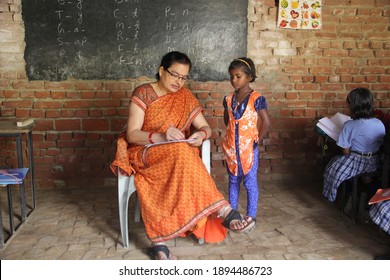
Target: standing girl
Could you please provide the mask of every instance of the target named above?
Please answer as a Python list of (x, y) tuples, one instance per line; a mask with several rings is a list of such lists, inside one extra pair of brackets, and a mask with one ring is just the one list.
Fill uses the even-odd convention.
[(229, 67), (230, 81), (235, 91), (224, 98), (224, 121), (227, 128), (226, 135), (222, 142), (229, 178), (229, 198), (231, 206), (237, 210), (238, 205), (240, 186), (242, 179), (247, 192), (247, 201), (246, 218), (247, 222), (256, 221), (259, 192), (257, 178), (257, 174), (259, 162), (258, 144), (267, 132), (270, 126), (270, 121), (268, 116), (266, 99), (262, 94), (251, 89), (249, 84), (255, 81), (256, 77), (256, 73), (254, 64), (252, 60), (245, 57), (233, 60)]
[(331, 202), (335, 201), (338, 187), (344, 181), (362, 173), (371, 172), (376, 171), (379, 161), (378, 155), (380, 146), (382, 145), (385, 134), (385, 128), (382, 122), (378, 119), (374, 117), (373, 103), (373, 96), (369, 89), (363, 88), (356, 88), (349, 93), (347, 99), (349, 106), (352, 120), (345, 122), (336, 144), (342, 148), (343, 155), (334, 157), (328, 164), (325, 169), (324, 176), (323, 196)]

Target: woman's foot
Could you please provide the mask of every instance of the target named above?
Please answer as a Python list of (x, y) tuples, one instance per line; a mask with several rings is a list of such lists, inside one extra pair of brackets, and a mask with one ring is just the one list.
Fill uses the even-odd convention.
[(155, 260), (177, 260), (177, 257), (175, 256), (171, 253), (166, 245), (154, 245), (156, 246), (149, 247), (148, 250), (148, 254)]

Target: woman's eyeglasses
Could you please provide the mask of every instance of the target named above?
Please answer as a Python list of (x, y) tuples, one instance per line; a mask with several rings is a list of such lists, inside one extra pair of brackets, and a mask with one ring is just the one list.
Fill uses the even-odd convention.
[(190, 80), (190, 77), (188, 76), (182, 76), (178, 74), (174, 73), (172, 73), (167, 69), (165, 69), (170, 75), (176, 79), (183, 80), (181, 81), (186, 81)]

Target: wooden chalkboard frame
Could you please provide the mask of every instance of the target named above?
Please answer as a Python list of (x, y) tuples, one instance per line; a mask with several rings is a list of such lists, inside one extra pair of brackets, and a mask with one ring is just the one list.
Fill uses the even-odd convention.
[(228, 65), (234, 58), (247, 55), (247, 15), (248, 1), (224, 0), (199, 0), (195, 1), (169, 0), (79, 0), (22, 0), (22, 13), (26, 31), (25, 36), (26, 46), (25, 50), (26, 72), (29, 80), (41, 80), (60, 81), (70, 79), (81, 79), (90, 80), (136, 78), (141, 76), (154, 77), (162, 56), (169, 51), (174, 50), (185, 52), (191, 59), (193, 63), (191, 74), (192, 80), (207, 81), (213, 80), (219, 81), (228, 79)]

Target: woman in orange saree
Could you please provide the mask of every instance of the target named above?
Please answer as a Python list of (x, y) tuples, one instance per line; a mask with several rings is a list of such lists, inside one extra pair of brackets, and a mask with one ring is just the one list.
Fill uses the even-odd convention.
[[(111, 167), (115, 173), (118, 168), (124, 173), (129, 175), (134, 173), (136, 186), (146, 233), (152, 244), (149, 250), (150, 255), (157, 259), (177, 259), (170, 252), (164, 243), (174, 238), (192, 233), (198, 238), (203, 238), (207, 242), (218, 242), (224, 240), (227, 228), (233, 231), (242, 232), (249, 230), (252, 226), (236, 211), (231, 209), (230, 205), (219, 191), (200, 158), (198, 148), (206, 138), (210, 137), (212, 131), (202, 113), (202, 109), (198, 101), (184, 85), (192, 64), (186, 55), (178, 52), (171, 52), (163, 57), (157, 76), (157, 82), (141, 85), (134, 90), (129, 107), (129, 116), (126, 131), (120, 135), (117, 144), (117, 155)], [(195, 132), (191, 132), (191, 128), (195, 128)]]

